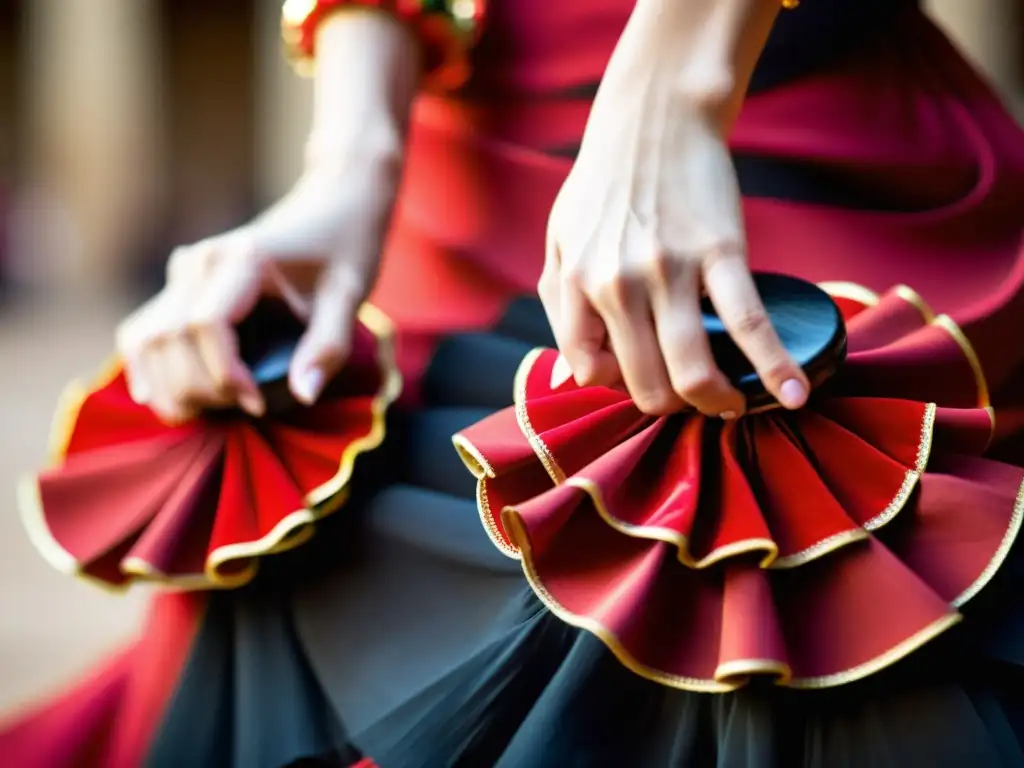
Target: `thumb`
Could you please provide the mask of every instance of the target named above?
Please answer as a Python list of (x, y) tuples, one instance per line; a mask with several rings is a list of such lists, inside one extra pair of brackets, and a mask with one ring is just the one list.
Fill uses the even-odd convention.
[(290, 367), (289, 381), (292, 392), (299, 401), (308, 405), (316, 401), (325, 387), (341, 369), (349, 355), (355, 317), (361, 298), (361, 293), (354, 291), (337, 275), (328, 274), (314, 295), (310, 308), (308, 327), (300, 340)]

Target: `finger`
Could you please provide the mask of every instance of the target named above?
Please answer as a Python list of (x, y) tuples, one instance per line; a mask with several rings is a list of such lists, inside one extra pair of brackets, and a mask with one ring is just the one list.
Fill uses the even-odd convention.
[(609, 336), (604, 319), (593, 306), (582, 289), (581, 280), (571, 275), (560, 281), (560, 311), (559, 326), (561, 330), (560, 350), (577, 384), (581, 386), (612, 386), (622, 381), (619, 362), (608, 346)]
[(135, 402), (144, 405), (150, 403), (155, 382), (143, 360), (143, 356), (147, 349), (161, 339), (180, 330), (180, 301), (172, 290), (165, 288), (133, 313), (118, 327), (116, 335), (116, 347), (122, 359), (131, 396)]
[(196, 327), (219, 322), (236, 324), (248, 316), (260, 298), (264, 268), (263, 262), (249, 249), (246, 240), (229, 240), (224, 242), (218, 251), (215, 266), (211, 267), (198, 284), (190, 284), (187, 289), (191, 294), (186, 302), (189, 325)]
[(139, 321), (139, 314), (144, 310), (138, 310), (123, 321), (117, 329), (115, 344), (118, 354), (122, 361), (124, 373), (129, 394), (133, 401), (140, 405), (147, 405), (151, 398), (151, 386), (149, 377), (142, 360), (142, 347), (140, 335), (137, 329)]
[(651, 300), (660, 352), (674, 392), (683, 400), (707, 415), (735, 418), (742, 414), (745, 406), (743, 395), (731, 385), (714, 360), (700, 310), (700, 269), (698, 264), (674, 259), (651, 289)]
[(240, 358), (237, 333), (234, 327), (223, 323), (216, 323), (193, 329), (192, 334), (197, 352), (208, 373), (212, 385), (221, 397), (230, 402), (237, 402), (242, 409), (256, 417), (262, 416), (265, 411), (265, 400), (251, 373)]
[(265, 401), (249, 370), (241, 359), (235, 326), (251, 312), (260, 297), (263, 265), (249, 249), (248, 242), (241, 239), (235, 239), (222, 242), (215, 264), (201, 286), (192, 287), (194, 296), (188, 310), (188, 325), (198, 354), (219, 392), (232, 398), (244, 410), (254, 416), (261, 416), (265, 411)]
[(301, 402), (312, 404), (344, 364), (349, 354), (356, 312), (363, 297), (363, 288), (340, 263), (327, 271), (313, 298), (308, 327), (298, 345), (290, 370), (290, 385), (293, 393)]
[(646, 413), (660, 415), (678, 410), (683, 404), (674, 392), (662, 358), (653, 322), (646, 286), (640, 281), (620, 281), (601, 292), (597, 301), (597, 309), (601, 313), (618, 366), (627, 389), (638, 408)]
[(803, 371), (784, 348), (767, 314), (744, 256), (739, 250), (730, 251), (720, 250), (715, 257), (706, 261), (704, 269), (704, 283), (709, 296), (730, 335), (754, 367), (767, 390), (786, 408), (793, 409), (801, 407), (806, 403), (809, 393), (809, 384)]
[(187, 347), (177, 338), (165, 338), (148, 346), (143, 353), (144, 364), (153, 383), (152, 395), (149, 406), (162, 421), (171, 425), (184, 423), (196, 415), (198, 405), (192, 401), (192, 394), (199, 395), (204, 386), (195, 360), (187, 351)]

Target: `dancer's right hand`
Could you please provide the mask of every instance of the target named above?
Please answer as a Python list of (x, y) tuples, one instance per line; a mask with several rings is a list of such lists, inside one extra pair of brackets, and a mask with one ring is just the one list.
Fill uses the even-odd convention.
[(416, 92), (421, 64), (418, 44), (404, 25), (375, 10), (352, 7), (330, 15), (318, 26), (313, 118), (307, 150), (307, 172), (285, 197), (247, 226), (176, 250), (169, 261), (166, 287), (121, 324), (117, 339), (133, 398), (171, 423), (189, 419), (203, 408), (236, 404), (256, 416), (263, 412), (264, 400), (239, 354), (235, 328), (262, 296), (282, 297), (309, 326), (294, 355), (289, 375), (290, 388), (301, 402), (313, 402), (347, 358), (356, 311), (372, 286), (398, 188), (410, 105)]
[(118, 332), (118, 349), (123, 358), (132, 396), (171, 423), (186, 420), (205, 407), (237, 404), (257, 416), (265, 405), (251, 374), (240, 359), (234, 326), (245, 317), (262, 296), (282, 297), (308, 325), (294, 356), (289, 378), (292, 391), (301, 401), (311, 402), (346, 360), (356, 311), (372, 286), (399, 178), (399, 164), (395, 159), (360, 155), (332, 173), (309, 173), (276, 205), (249, 225), (176, 250), (168, 263), (166, 287), (123, 322)]

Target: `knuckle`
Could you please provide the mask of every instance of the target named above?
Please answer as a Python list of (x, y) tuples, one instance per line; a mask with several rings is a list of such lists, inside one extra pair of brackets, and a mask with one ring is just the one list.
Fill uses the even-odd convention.
[(213, 366), (209, 373), (210, 379), (215, 390), (218, 395), (228, 390), (235, 381), (229, 366), (225, 365), (219, 365)]
[(681, 270), (682, 264), (668, 251), (661, 247), (656, 247), (651, 253), (646, 262), (646, 270), (650, 279), (658, 283), (665, 284), (673, 282)]
[(632, 298), (643, 284), (643, 279), (638, 275), (632, 272), (618, 271), (599, 282), (597, 288), (592, 292), (596, 301), (604, 306), (621, 308), (629, 305)]
[(537, 284), (537, 292), (543, 303), (548, 304), (554, 300), (557, 296), (558, 288), (558, 277), (554, 270), (550, 270), (545, 268), (540, 277)]
[(585, 271), (579, 266), (574, 266), (560, 269), (560, 274), (561, 282), (568, 288), (581, 292), (585, 292), (588, 282), (588, 277)]
[(734, 327), (737, 334), (748, 336), (755, 336), (763, 334), (770, 329), (770, 321), (767, 314), (763, 308), (750, 308), (731, 315), (730, 320), (730, 324)]
[(186, 411), (175, 403), (164, 399), (159, 399), (152, 402), (150, 407), (154, 414), (164, 423), (172, 426), (183, 423), (188, 419)]
[(186, 246), (179, 246), (172, 251), (168, 258), (166, 266), (166, 275), (168, 282), (175, 282), (179, 280), (189, 271), (196, 261), (196, 253), (193, 248)]
[(712, 371), (702, 366), (688, 366), (676, 376), (673, 385), (675, 392), (683, 399), (689, 402), (701, 401), (717, 393), (719, 381)]
[(799, 376), (799, 368), (793, 363), (787, 359), (773, 359), (759, 371), (761, 378), (767, 383), (781, 385), (785, 380)]
[(632, 395), (636, 407), (645, 414), (657, 416), (666, 415), (678, 410), (679, 403), (676, 397), (670, 392), (658, 389), (638, 391)]
[(325, 338), (318, 346), (318, 359), (323, 362), (336, 363), (344, 361), (348, 356), (350, 349), (350, 345), (343, 339), (339, 337)]

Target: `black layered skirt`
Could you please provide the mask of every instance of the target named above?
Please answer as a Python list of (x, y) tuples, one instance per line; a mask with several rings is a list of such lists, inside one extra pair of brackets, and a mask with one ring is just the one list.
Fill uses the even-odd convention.
[(425, 408), (393, 414), (387, 447), (362, 461), (355, 497), (302, 548), (266, 561), (256, 581), (245, 588), (214, 595), (149, 755), (149, 766), (272, 768), (294, 764), (350, 765), (367, 756), (383, 768), (501, 767), (778, 768), (1024, 766), (1024, 617), (1014, 593), (1024, 577), (1024, 560), (1014, 551), (995, 580), (968, 608), (965, 622), (907, 659), (867, 680), (823, 691), (796, 691), (756, 683), (733, 693), (709, 694), (676, 690), (645, 680), (626, 669), (596, 637), (563, 623), (544, 608), (525, 583), (518, 563), (499, 554), (479, 523), (474, 482), (451, 447), (451, 434), (510, 404), (513, 373), (529, 349), (552, 341), (538, 302), (517, 301), (491, 332), (453, 336), (440, 345), (427, 376)]

